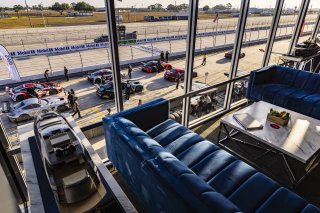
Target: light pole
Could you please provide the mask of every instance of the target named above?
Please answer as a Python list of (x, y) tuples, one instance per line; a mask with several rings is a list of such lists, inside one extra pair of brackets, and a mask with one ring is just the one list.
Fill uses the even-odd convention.
[(29, 8), (27, 4), (27, 0), (25, 0), (26, 7), (27, 9), (27, 13), (29, 21), (30, 27), (32, 28), (33, 27), (32, 24), (31, 19), (29, 13)]

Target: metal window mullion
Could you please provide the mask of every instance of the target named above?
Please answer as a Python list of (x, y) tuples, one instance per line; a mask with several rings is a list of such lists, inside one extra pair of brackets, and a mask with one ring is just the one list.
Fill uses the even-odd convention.
[(316, 22), (314, 26), (313, 33), (312, 31), (311, 39), (315, 39), (317, 36), (319, 31), (320, 23), (320, 13), (319, 11)]
[[(244, 35), (245, 31), (246, 21), (247, 19), (250, 2), (250, 0), (242, 0), (241, 2), (240, 15), (238, 21), (238, 26), (236, 34), (235, 39), (233, 50), (233, 53), (231, 61), (231, 66), (229, 75), (229, 79), (232, 79), (236, 77), (236, 75), (239, 63), (239, 58), (241, 50)], [(224, 107), (225, 109), (229, 109), (231, 104), (232, 91), (233, 85), (234, 87), (234, 82), (231, 83), (227, 85)]]
[(122, 92), (120, 66), (119, 53), (118, 46), (117, 33), (116, 24), (115, 11), (115, 7), (114, 0), (105, 0), (106, 8), (106, 12), (107, 22), (109, 37), (109, 43), (111, 55), (111, 62), (113, 79), (114, 93), (115, 102), (116, 108), (118, 112), (123, 110), (123, 107)]
[(274, 13), (273, 18), (271, 25), (271, 29), (270, 29), (268, 38), (267, 42), (263, 59), (262, 63), (262, 67), (268, 66), (270, 60), (272, 48), (273, 48), (274, 40), (275, 40), (278, 27), (279, 24), (282, 11), (284, 2), (284, 0), (277, 0)]
[(288, 51), (289, 56), (291, 54), (292, 54), (293, 49), (296, 45), (298, 41), (300, 34), (301, 31), (303, 26), (303, 23), (305, 19), (310, 1), (311, 0), (302, 0), (301, 7), (299, 8), (301, 8), (299, 12), (297, 20), (295, 25), (295, 29), (291, 39)]
[[(184, 93), (187, 94), (192, 90), (192, 73), (194, 62), (195, 51), (196, 35), (197, 26), (198, 10), (198, 0), (189, 0), (189, 11), (188, 30), (187, 34), (186, 55), (186, 63), (185, 68), (186, 72), (184, 78)], [(190, 97), (189, 96), (183, 99), (182, 114), (182, 123), (184, 126), (188, 126), (189, 122)]]

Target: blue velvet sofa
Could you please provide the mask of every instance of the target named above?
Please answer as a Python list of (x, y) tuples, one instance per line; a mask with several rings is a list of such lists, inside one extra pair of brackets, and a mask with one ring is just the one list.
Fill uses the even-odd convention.
[(247, 92), (246, 95), (247, 99), (254, 101), (258, 101), (262, 100), (297, 112), (320, 120), (320, 74), (303, 71), (280, 66), (269, 66), (256, 71), (252, 71), (250, 75)]
[(183, 126), (169, 118), (169, 104), (167, 100), (158, 99), (134, 108), (103, 118), (103, 122), (108, 156), (110, 160), (130, 186), (135, 195), (141, 202), (148, 212), (273, 212), (320, 212), (319, 209), (291, 191), (279, 185), (279, 184), (237, 158)]

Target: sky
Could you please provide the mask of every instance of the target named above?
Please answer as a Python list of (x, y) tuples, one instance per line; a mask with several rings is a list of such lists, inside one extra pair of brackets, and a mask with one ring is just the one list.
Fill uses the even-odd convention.
[[(122, 2), (116, 1), (116, 7), (133, 7), (131, 6), (140, 7), (146, 7), (152, 4), (158, 3), (160, 2), (165, 8), (169, 4), (177, 4), (188, 3), (190, 0), (160, 0), (162, 1), (156, 0), (122, 0)], [(218, 4), (222, 4), (231, 3), (235, 7), (239, 7), (240, 3), (240, 0), (199, 0), (199, 6), (202, 7), (205, 5), (209, 5), (211, 7)], [(84, 0), (27, 0), (28, 5), (33, 6), (31, 5), (36, 5), (41, 3), (45, 6), (50, 6), (56, 2), (65, 3), (69, 3), (76, 2)], [(276, 0), (251, 0), (250, 7), (270, 8), (274, 7)], [(11, 7), (14, 5), (19, 4), (24, 5), (24, 0), (0, 0), (0, 6), (3, 7), (7, 6)], [(285, 8), (292, 8), (301, 4), (301, 0), (285, 0)], [(87, 0), (88, 3), (97, 7), (104, 7), (104, 0)], [(320, 8), (320, 0), (311, 0), (310, 4), (314, 8)]]

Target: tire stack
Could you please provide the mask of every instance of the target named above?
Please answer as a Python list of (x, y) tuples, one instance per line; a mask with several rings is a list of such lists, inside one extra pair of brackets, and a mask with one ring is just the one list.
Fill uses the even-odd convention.
[(176, 122), (181, 123), (182, 119), (182, 110), (178, 110), (180, 111), (172, 112), (170, 113), (169, 118), (176, 121)]

